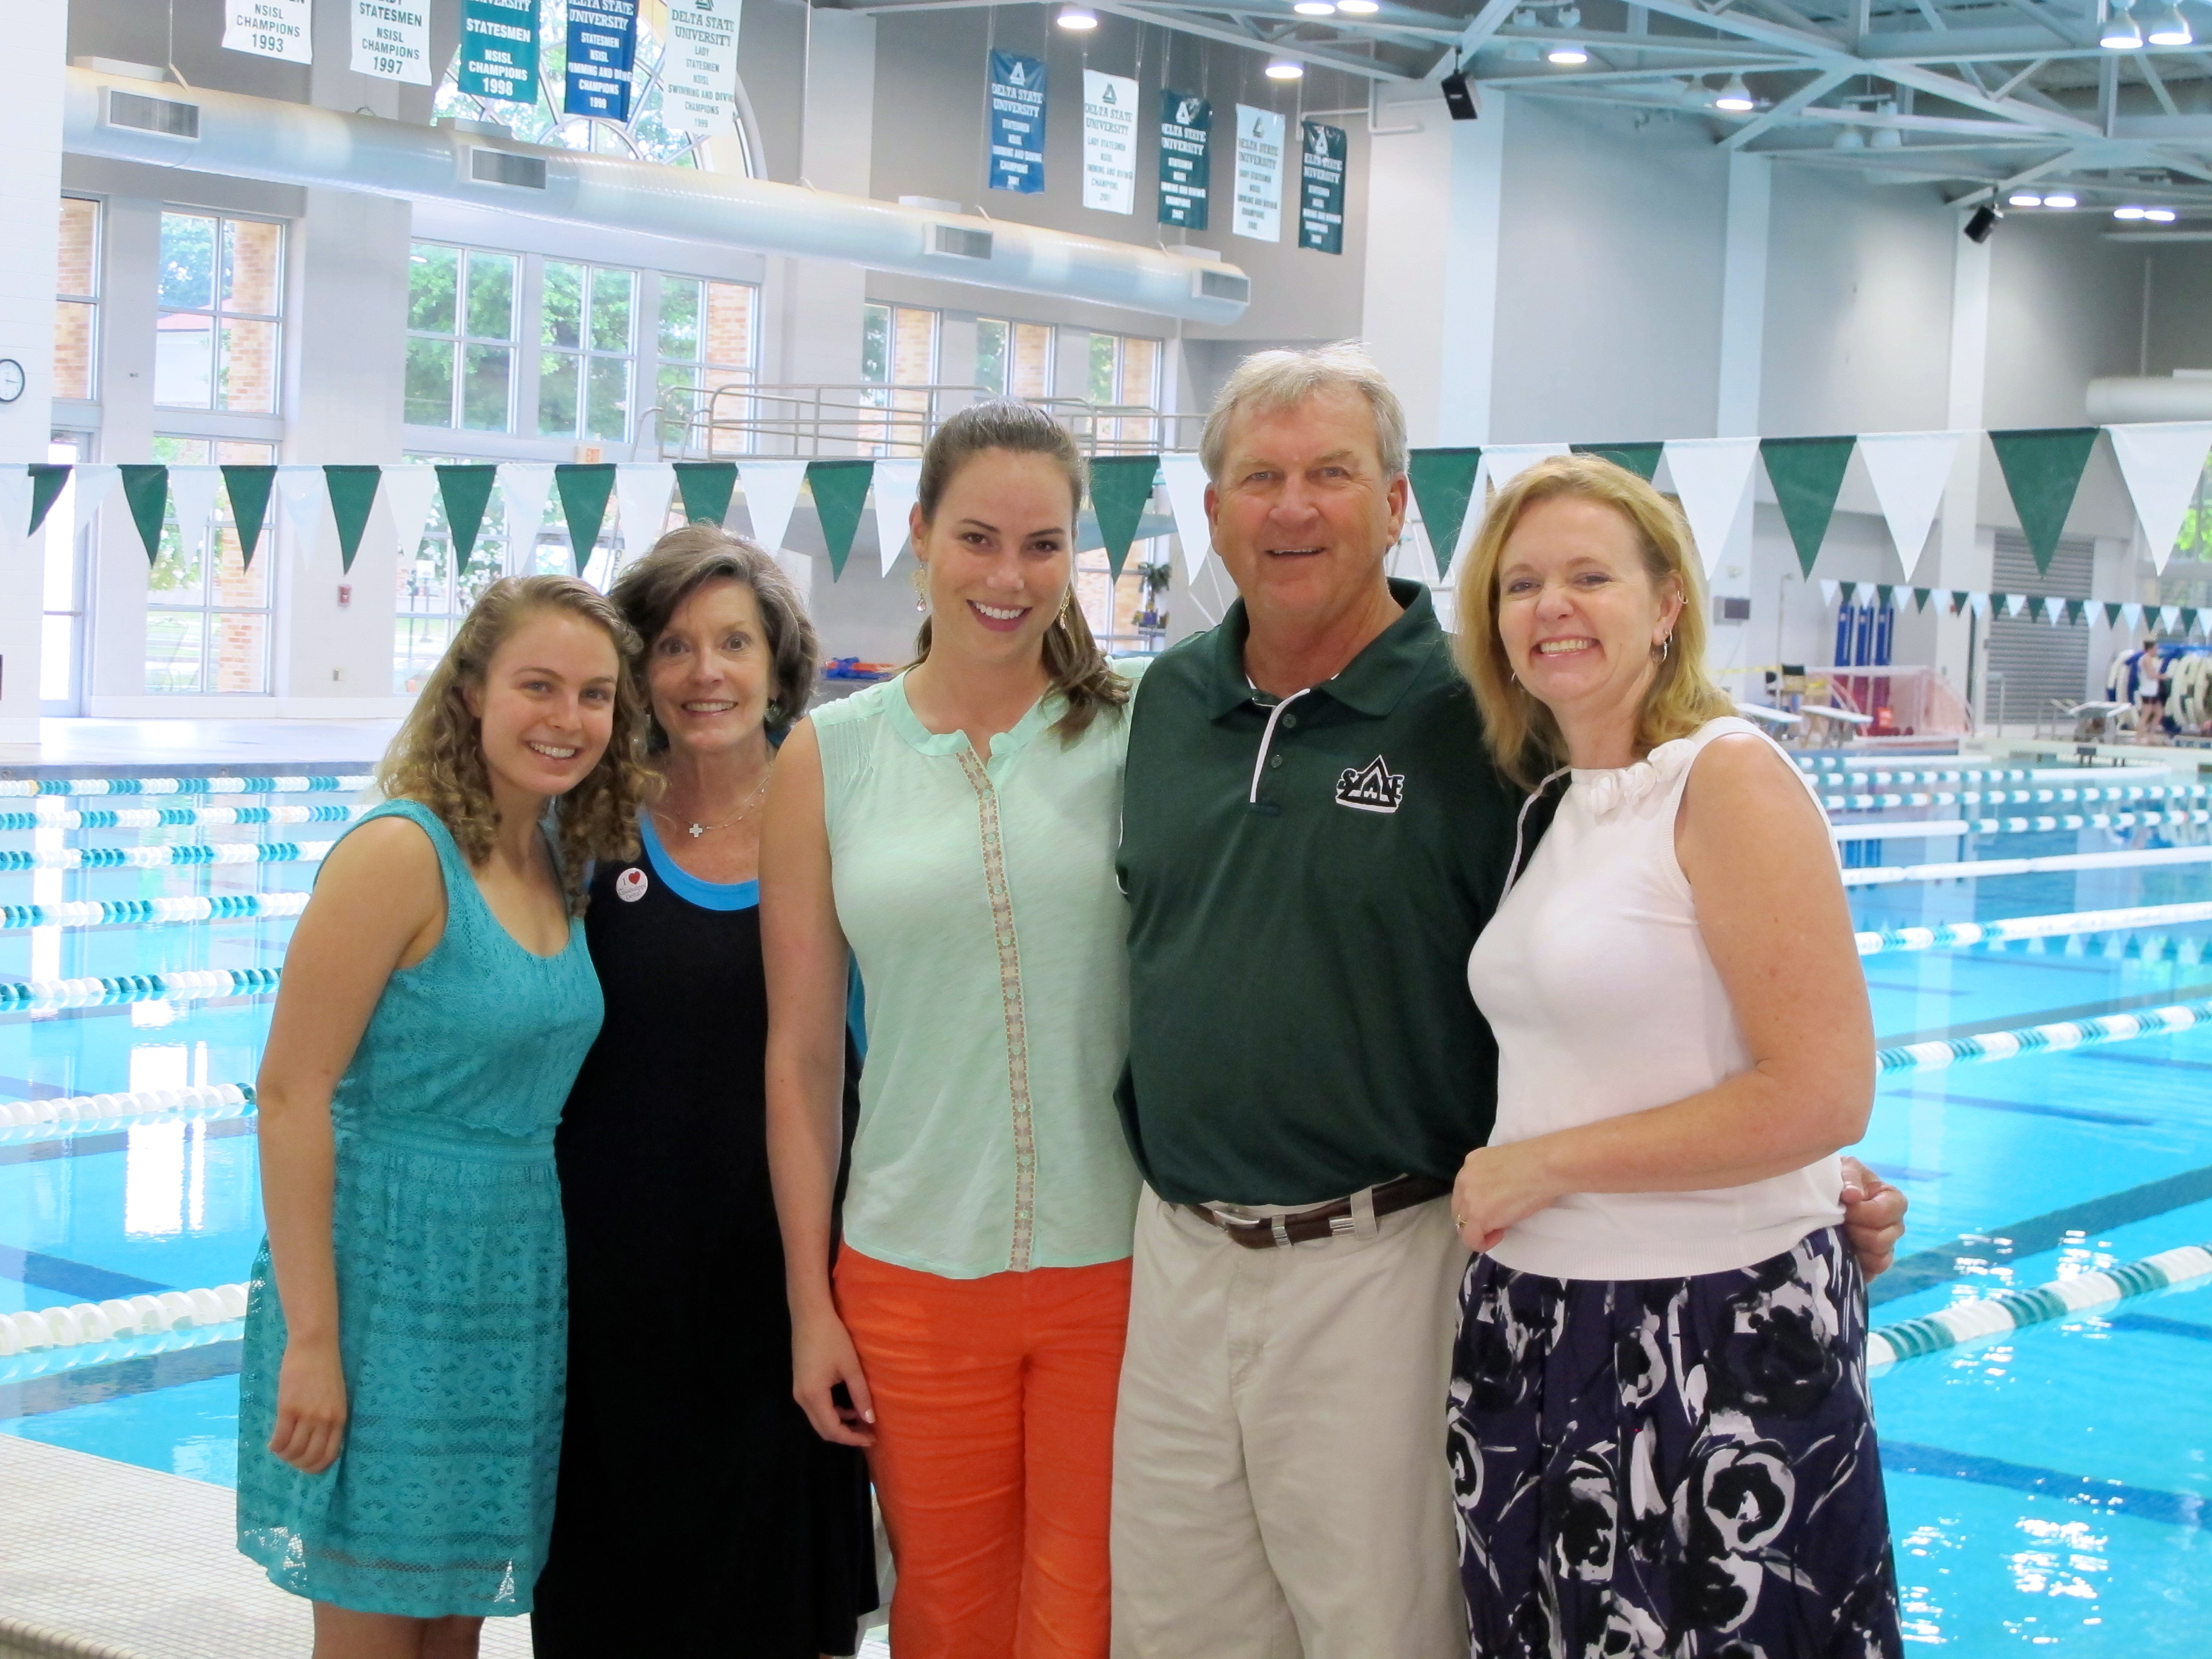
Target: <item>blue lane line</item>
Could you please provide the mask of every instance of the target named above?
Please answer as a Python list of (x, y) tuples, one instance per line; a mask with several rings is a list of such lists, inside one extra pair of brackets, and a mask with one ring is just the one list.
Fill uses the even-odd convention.
[(2212, 1506), (2200, 1495), (2138, 1486), (1928, 1446), (1882, 1439), (1879, 1449), (1885, 1474), (1912, 1474), (1965, 1481), (2057, 1498), (2132, 1518), (2201, 1529), (2212, 1529)]
[(2212, 1326), (2192, 1321), (2177, 1320), (2154, 1315), (2131, 1313), (2112, 1316), (2104, 1322), (2112, 1329), (2176, 1337), (2196, 1341), (2212, 1343)]
[(1959, 1106), (2015, 1114), (2051, 1117), (2118, 1127), (2154, 1127), (2160, 1120), (2088, 1109), (1948, 1094), (1939, 1096), (1914, 1095), (1899, 1092), (1882, 1094), (1881, 1099), (1905, 1103), (1941, 1106)]
[(48, 1255), (0, 1244), (0, 1278), (12, 1279), (30, 1286), (76, 1297), (82, 1301), (92, 1302), (166, 1293), (175, 1287)]

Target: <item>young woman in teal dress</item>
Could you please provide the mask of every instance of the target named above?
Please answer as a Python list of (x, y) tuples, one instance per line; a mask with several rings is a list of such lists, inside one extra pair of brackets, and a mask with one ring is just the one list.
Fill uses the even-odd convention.
[(453, 1659), (475, 1654), (483, 1616), (527, 1613), (550, 1531), (560, 1446), (566, 1343), (565, 1254), (552, 1139), (562, 1104), (602, 1020), (602, 1001), (578, 919), (587, 862), (629, 855), (647, 776), (637, 762), (642, 704), (627, 665), (636, 646), (618, 611), (582, 582), (542, 575), (495, 583), (465, 619), (379, 769), (386, 800), (333, 848), (294, 934), (257, 1088), (267, 1241), (252, 1276), (241, 1377), (239, 1545), (282, 1588), (314, 1601), (315, 1659)]

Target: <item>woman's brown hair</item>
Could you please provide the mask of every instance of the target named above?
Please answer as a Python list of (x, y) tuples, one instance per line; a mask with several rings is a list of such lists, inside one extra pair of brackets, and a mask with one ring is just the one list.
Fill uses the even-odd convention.
[[(797, 587), (772, 556), (754, 543), (735, 536), (703, 520), (669, 531), (619, 577), (608, 595), (635, 631), (641, 646), (636, 671), (641, 690), (647, 683), (644, 659), (676, 612), (692, 594), (715, 580), (733, 580), (750, 589), (759, 611), (770, 661), (770, 701), (767, 722), (772, 732), (786, 729), (804, 714), (814, 690), (819, 656), (819, 642)], [(647, 753), (658, 755), (669, 745), (646, 695)]]
[(563, 886), (572, 915), (582, 912), (586, 868), (594, 860), (634, 857), (636, 816), (656, 784), (639, 758), (645, 710), (633, 663), (639, 649), (634, 631), (609, 599), (579, 580), (555, 574), (504, 578), (488, 587), (465, 617), (377, 768), (376, 781), (386, 797), (413, 799), (437, 813), (472, 866), (488, 859), (500, 824), (481, 740), (481, 721), (468, 708), (466, 691), (484, 687), (489, 663), (498, 649), (528, 619), (546, 610), (567, 611), (605, 631), (618, 659), (613, 728), (606, 750), (591, 772), (553, 805)]
[(1595, 501), (1619, 512), (1636, 537), (1646, 573), (1658, 592), (1675, 591), (1682, 600), (1668, 647), (1658, 660), (1638, 714), (1636, 743), (1641, 752), (1693, 732), (1711, 719), (1733, 713), (1733, 702), (1707, 675), (1703, 583), (1694, 544), (1679, 508), (1643, 477), (1596, 455), (1577, 454), (1546, 459), (1526, 468), (1495, 495), (1462, 564), (1458, 581), (1455, 655), (1482, 714), (1486, 741), (1501, 771), (1526, 789), (1566, 761), (1564, 740), (1552, 712), (1516, 681), (1498, 629), (1498, 587), (1503, 552), (1522, 514), (1539, 501), (1565, 496)]
[[(1071, 537), (1081, 504), (1086, 471), (1069, 433), (1042, 411), (1021, 403), (993, 399), (957, 412), (938, 428), (925, 448), (916, 499), (923, 522), (931, 523), (952, 479), (969, 461), (989, 451), (1046, 457), (1060, 467), (1068, 483), (1072, 497)], [(1053, 728), (1066, 744), (1081, 736), (1102, 708), (1121, 708), (1129, 698), (1129, 684), (1115, 673), (1097, 645), (1075, 599), (1072, 583), (1042, 641), (1043, 660), (1052, 689), (1065, 699), (1066, 709)], [(931, 620), (926, 617), (918, 631), (915, 661), (928, 657), (933, 636)]]

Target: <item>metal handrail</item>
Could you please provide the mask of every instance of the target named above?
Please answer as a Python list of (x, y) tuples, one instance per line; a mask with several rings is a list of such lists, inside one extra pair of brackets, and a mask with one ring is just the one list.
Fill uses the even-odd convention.
[[(762, 455), (819, 457), (919, 455), (939, 426), (958, 410), (997, 394), (977, 386), (737, 382), (664, 389), (655, 425), (663, 460)], [(1087, 399), (1042, 397), (1016, 399), (1044, 410), (1069, 430), (1081, 453), (1141, 454), (1194, 447), (1203, 413), (1168, 413), (1141, 404), (1097, 404)]]

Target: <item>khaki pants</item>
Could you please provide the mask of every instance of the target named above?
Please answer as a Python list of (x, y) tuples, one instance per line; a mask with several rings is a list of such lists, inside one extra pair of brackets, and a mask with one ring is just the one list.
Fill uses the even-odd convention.
[(1147, 1189), (1139, 1200), (1130, 1323), (1116, 1418), (1112, 1536), (1113, 1652), (1116, 1659), (1465, 1659), (1468, 1650), (1444, 1437), (1455, 1291), (1468, 1260), (1442, 1198), (1381, 1218), (1371, 1237), (1346, 1235), (1285, 1249), (1250, 1249)]

